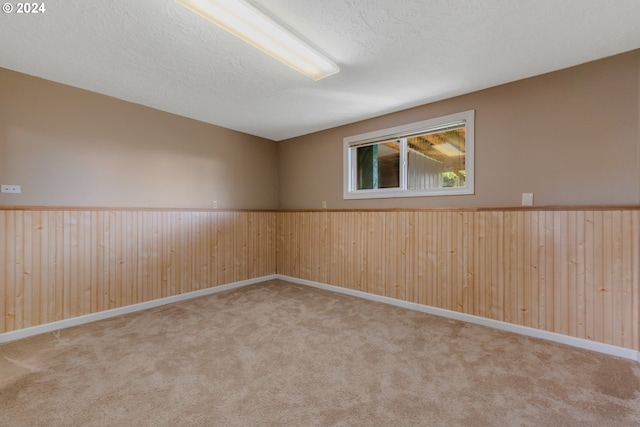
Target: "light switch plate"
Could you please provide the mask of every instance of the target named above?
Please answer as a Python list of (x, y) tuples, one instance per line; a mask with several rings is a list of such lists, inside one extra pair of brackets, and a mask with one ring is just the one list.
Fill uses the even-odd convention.
[(21, 193), (21, 186), (19, 185), (8, 185), (2, 184), (1, 187), (1, 193), (14, 193), (18, 194)]

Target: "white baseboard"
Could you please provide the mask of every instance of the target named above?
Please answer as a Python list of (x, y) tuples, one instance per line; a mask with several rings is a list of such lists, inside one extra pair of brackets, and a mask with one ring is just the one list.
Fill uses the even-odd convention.
[(518, 325), (424, 305), (326, 284), (288, 276), (276, 274), (232, 283), (182, 294), (95, 313), (71, 318), (0, 334), (0, 343), (12, 341), (28, 337), (118, 316), (168, 304), (217, 293), (274, 279), (278, 279), (379, 302), (439, 316), (463, 321), (523, 335), (546, 340), (636, 361), (640, 363), (640, 351), (620, 347)]
[(12, 341), (40, 334), (84, 324), (100, 320), (119, 316), (177, 302), (217, 293), (269, 280), (276, 279), (278, 275), (270, 275), (213, 287), (145, 302), (85, 315), (75, 317), (45, 324), (21, 329), (0, 334), (0, 343)]
[(563, 344), (636, 361), (640, 364), (640, 351), (625, 348), (597, 342), (533, 328), (485, 318), (410, 302), (340, 287), (283, 275), (277, 275), (278, 279), (335, 292), (384, 303), (404, 308), (484, 326)]

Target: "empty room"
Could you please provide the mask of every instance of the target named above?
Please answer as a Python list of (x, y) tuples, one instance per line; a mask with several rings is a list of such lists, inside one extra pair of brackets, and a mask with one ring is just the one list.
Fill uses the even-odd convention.
[(338, 0), (71, 0), (28, 3), (4, 1), (0, 26), (0, 426), (638, 426), (640, 422), (640, 3), (636, 0), (342, 1)]

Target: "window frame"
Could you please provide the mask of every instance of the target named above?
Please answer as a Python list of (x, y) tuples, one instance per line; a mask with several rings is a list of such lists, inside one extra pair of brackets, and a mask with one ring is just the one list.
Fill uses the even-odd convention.
[[(343, 199), (414, 197), (475, 194), (474, 178), (475, 139), (474, 135), (475, 109), (461, 112), (417, 122), (346, 137), (343, 140)], [(421, 133), (427, 133), (460, 121), (465, 121), (465, 186), (430, 189), (411, 190), (407, 188), (407, 161), (406, 138)], [(400, 149), (400, 166), (399, 187), (391, 188), (367, 189), (357, 190), (357, 168), (355, 152), (358, 146), (370, 145), (391, 140), (404, 140)]]

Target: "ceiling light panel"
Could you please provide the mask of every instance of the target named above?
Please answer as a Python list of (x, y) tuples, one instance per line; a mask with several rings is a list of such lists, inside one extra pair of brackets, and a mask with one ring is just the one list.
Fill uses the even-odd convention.
[(339, 68), (335, 63), (304, 42), (298, 37), (245, 1), (239, 0), (176, 0), (179, 4), (231, 33), (239, 38), (282, 62), (297, 71), (316, 81), (329, 76), (338, 72)]
[(444, 143), (432, 145), (432, 147), (448, 157), (452, 157), (459, 156), (463, 154), (459, 149), (448, 142), (444, 142)]

